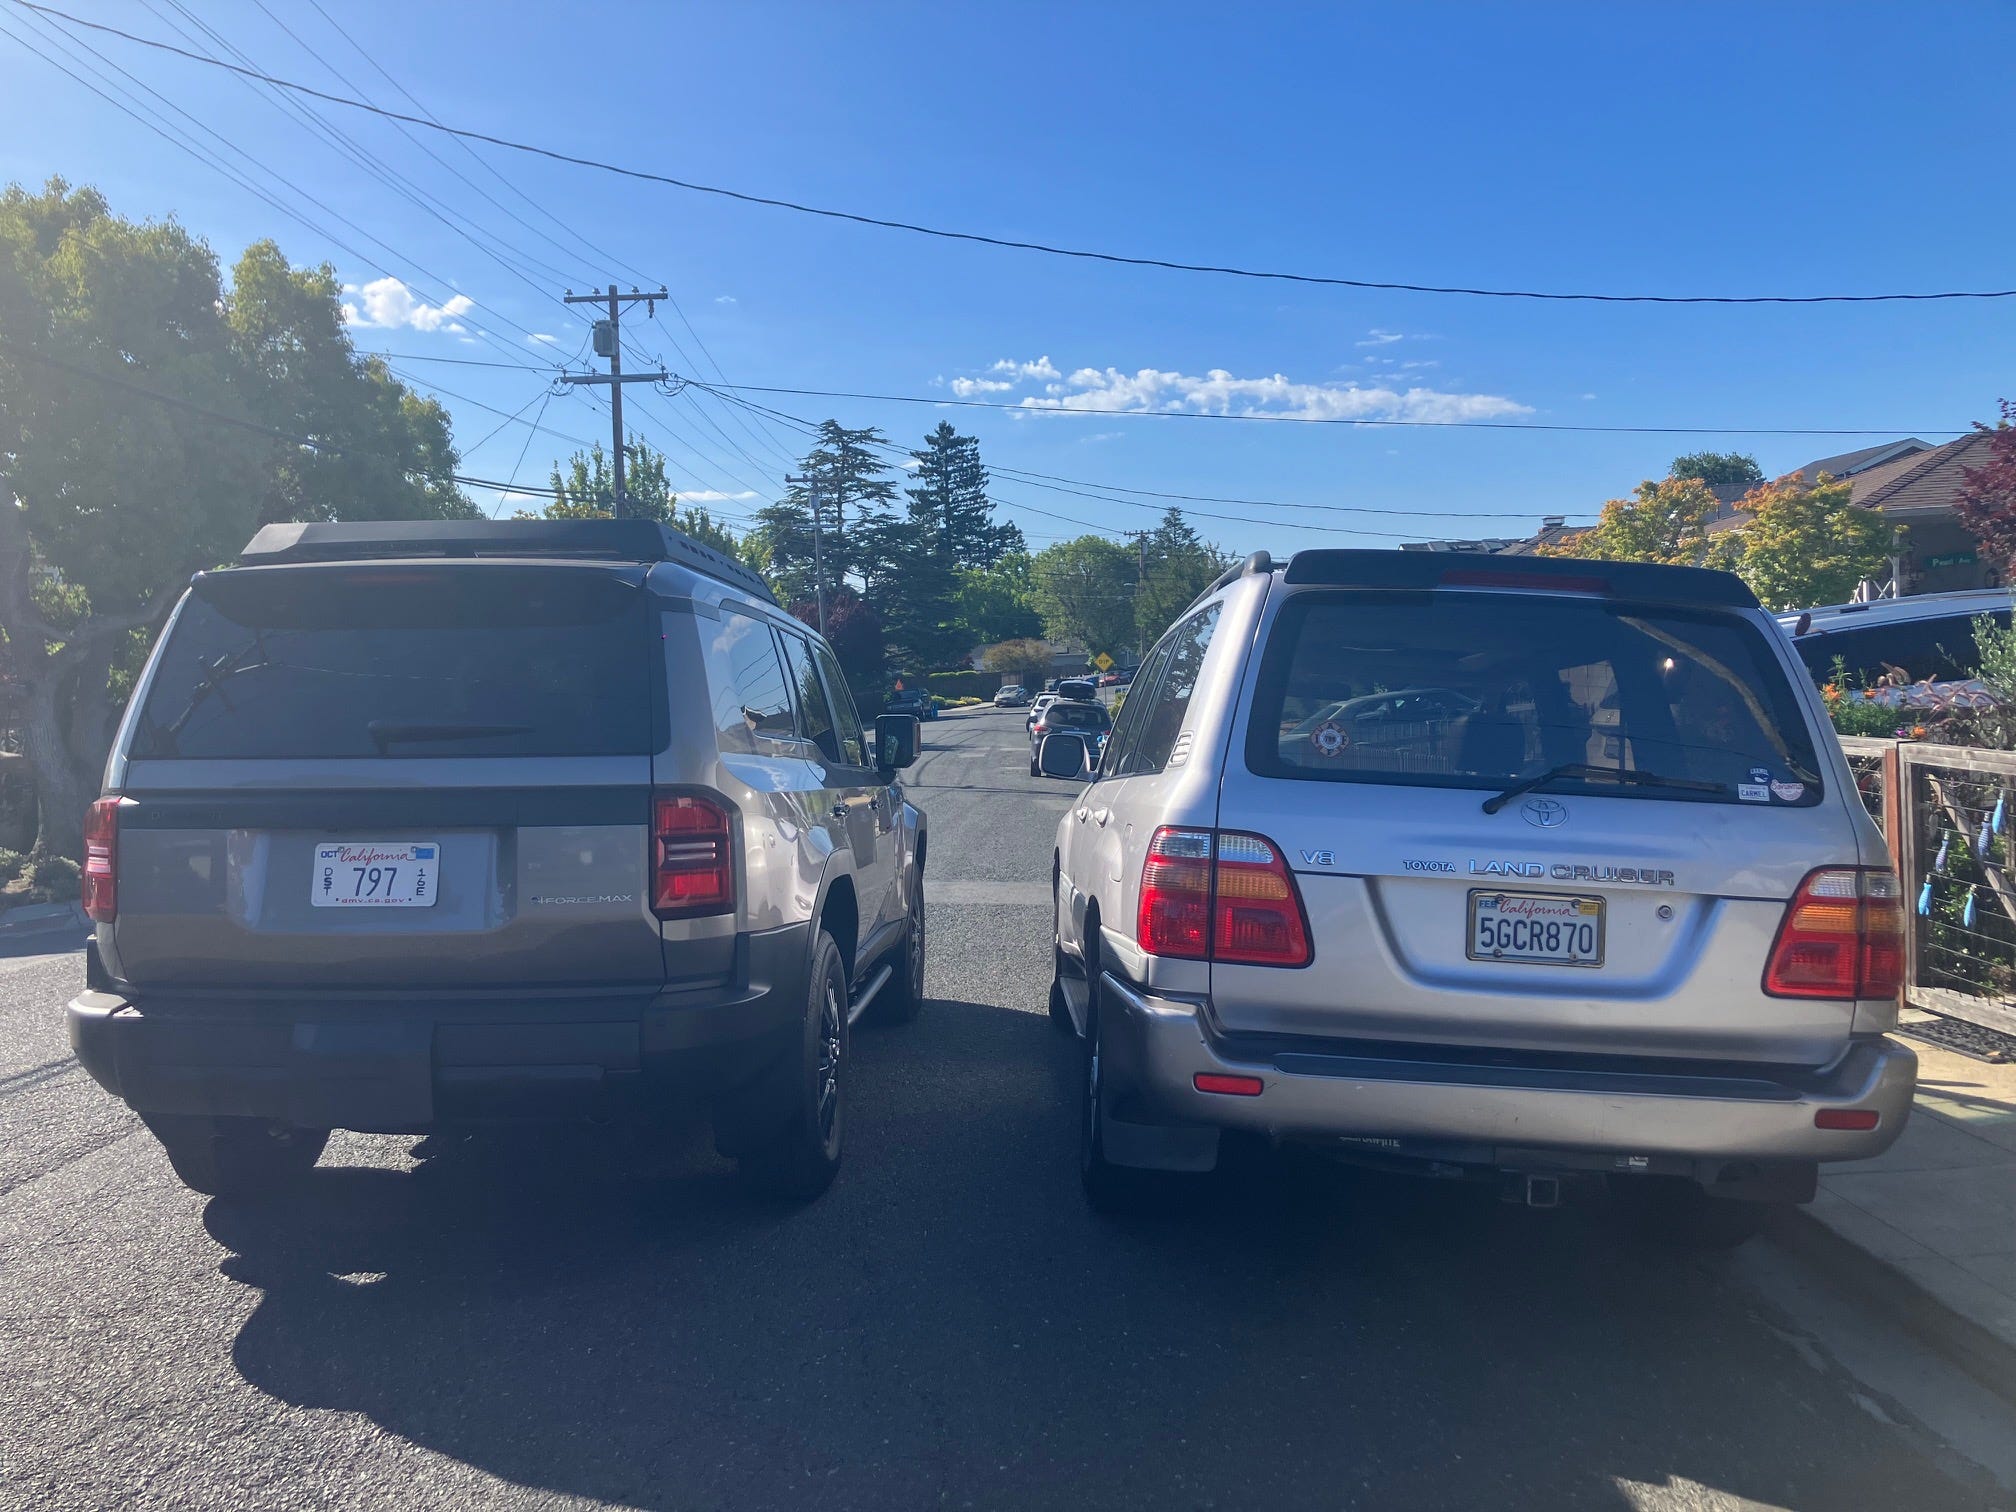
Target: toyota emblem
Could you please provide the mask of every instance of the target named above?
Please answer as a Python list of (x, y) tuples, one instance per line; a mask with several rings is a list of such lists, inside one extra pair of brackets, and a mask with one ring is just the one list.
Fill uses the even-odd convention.
[(1540, 828), (1553, 828), (1564, 824), (1569, 816), (1565, 805), (1555, 800), (1546, 798), (1531, 798), (1523, 804), (1521, 812), (1528, 823)]

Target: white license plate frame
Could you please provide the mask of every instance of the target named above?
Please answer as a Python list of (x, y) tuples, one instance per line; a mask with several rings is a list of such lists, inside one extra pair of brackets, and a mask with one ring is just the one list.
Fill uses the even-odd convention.
[(313, 852), (310, 882), (310, 904), (316, 908), (430, 908), (438, 898), (442, 848), (438, 841), (389, 842), (346, 840), (317, 842)]
[[(1486, 963), (1600, 969), (1606, 957), (1607, 903), (1602, 897), (1584, 894), (1537, 893), (1495, 889), (1474, 889), (1469, 892), (1466, 913), (1466, 955), (1469, 960)], [(1542, 924), (1559, 923), (1564, 931), (1572, 929), (1575, 935), (1564, 947), (1552, 951), (1501, 947), (1479, 951), (1480, 914), (1488, 914), (1503, 923), (1526, 919)], [(1580, 948), (1588, 941), (1584, 931), (1593, 932), (1593, 951)], [(1517, 912), (1508, 912), (1506, 905), (1520, 905)]]

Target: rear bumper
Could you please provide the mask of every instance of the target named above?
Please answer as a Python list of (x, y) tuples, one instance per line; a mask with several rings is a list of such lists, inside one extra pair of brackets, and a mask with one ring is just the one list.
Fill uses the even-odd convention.
[(304, 1127), (412, 1134), (462, 1119), (592, 1116), (710, 1106), (797, 1049), (807, 991), (809, 924), (740, 936), (731, 976), (705, 984), (589, 991), (568, 995), (376, 994), (321, 997), (296, 993), (155, 995), (88, 989), (68, 1005), (72, 1049), (96, 1081), (140, 1112), (262, 1116)]
[[(1446, 1158), (1512, 1164), (1508, 1152), (1612, 1156), (1618, 1170), (1661, 1169), (1667, 1159), (1791, 1162), (1849, 1161), (1879, 1155), (1899, 1137), (1910, 1112), (1918, 1059), (1908, 1047), (1882, 1037), (1855, 1041), (1835, 1065), (1795, 1076), (1753, 1075), (1729, 1068), (1632, 1062), (1620, 1069), (1538, 1067), (1285, 1048), (1266, 1051), (1238, 1048), (1212, 1033), (1201, 1004), (1144, 994), (1108, 973), (1101, 978), (1109, 1084), (1136, 1117), (1362, 1146), (1443, 1150)], [(1193, 1079), (1201, 1073), (1259, 1078), (1264, 1088), (1256, 1097), (1199, 1092)], [(1825, 1130), (1814, 1125), (1822, 1109), (1874, 1110), (1880, 1121), (1869, 1131)]]

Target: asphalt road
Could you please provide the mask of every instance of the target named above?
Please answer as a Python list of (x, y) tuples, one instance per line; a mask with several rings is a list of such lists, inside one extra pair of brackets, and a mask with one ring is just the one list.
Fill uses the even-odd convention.
[(1759, 1286), (1776, 1260), (1681, 1258), (1631, 1247), (1591, 1214), (1516, 1211), (1481, 1197), (1276, 1158), (1219, 1185), (1190, 1212), (1122, 1223), (1094, 1218), (1076, 1192), (1069, 1051), (1045, 1018), (1050, 834), (1071, 790), (1028, 777), (1021, 715), (987, 710), (931, 724), (913, 785), (932, 822), (930, 1005), (912, 1026), (859, 1031), (846, 1170), (823, 1201), (797, 1212), (752, 1201), (704, 1147), (597, 1132), (423, 1140), (339, 1136), (303, 1197), (269, 1209), (206, 1201), (179, 1188), (149, 1136), (67, 1059), (58, 1008), (82, 977), (74, 949), (0, 960), (0, 1507), (1225, 1508), (1970, 1508), (2004, 1498), (1906, 1411), (1851, 1375)]

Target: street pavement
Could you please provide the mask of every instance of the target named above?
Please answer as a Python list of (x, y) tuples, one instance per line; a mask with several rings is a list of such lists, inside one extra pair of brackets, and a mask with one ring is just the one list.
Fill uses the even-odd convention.
[[(1022, 713), (982, 709), (929, 724), (912, 787), (931, 817), (929, 1005), (913, 1025), (857, 1031), (846, 1170), (820, 1203), (792, 1212), (747, 1197), (699, 1136), (682, 1142), (600, 1130), (426, 1139), (338, 1136), (304, 1196), (270, 1208), (204, 1200), (177, 1186), (153, 1141), (67, 1058), (59, 1007), (82, 979), (72, 940), (0, 961), (0, 1507), (1285, 1508), (1984, 1508), (2009, 1498), (1904, 1405), (1855, 1375), (1785, 1307), (1799, 1286), (1768, 1253), (1702, 1260), (1633, 1247), (1592, 1213), (1513, 1210), (1475, 1192), (1372, 1177), (1280, 1155), (1243, 1167), (1185, 1211), (1131, 1222), (1095, 1218), (1075, 1188), (1071, 1050), (1045, 1017), (1050, 836), (1074, 789), (1027, 776)], [(1891, 1364), (1904, 1351), (1849, 1323), (1860, 1353)]]

